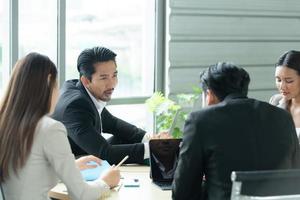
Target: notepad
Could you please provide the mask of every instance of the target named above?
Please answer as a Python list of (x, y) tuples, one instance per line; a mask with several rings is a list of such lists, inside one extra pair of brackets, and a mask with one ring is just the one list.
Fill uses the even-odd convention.
[(99, 177), (112, 166), (105, 160), (102, 160), (101, 165), (93, 161), (92, 161), (86, 164), (94, 165), (98, 165), (96, 166), (98, 167), (89, 169), (82, 170), (80, 171), (82, 176), (83, 177), (85, 181), (91, 181), (95, 180)]

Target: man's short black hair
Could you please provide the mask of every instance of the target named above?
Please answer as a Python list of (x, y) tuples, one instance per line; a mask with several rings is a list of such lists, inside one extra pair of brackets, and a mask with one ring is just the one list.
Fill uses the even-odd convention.
[(200, 80), (203, 91), (210, 89), (216, 96), (220, 101), (223, 101), (225, 97), (231, 94), (240, 94), (244, 96), (247, 96), (250, 79), (249, 74), (242, 68), (240, 68), (232, 64), (224, 62), (220, 62), (212, 66), (211, 66), (200, 75)]
[(77, 60), (77, 69), (80, 75), (80, 77), (83, 76), (87, 77), (90, 81), (91, 80), (92, 74), (95, 73), (95, 70), (93, 65), (98, 62), (114, 61), (115, 62), (116, 53), (115, 53), (109, 49), (104, 47), (95, 47), (91, 48), (88, 48), (81, 52)]

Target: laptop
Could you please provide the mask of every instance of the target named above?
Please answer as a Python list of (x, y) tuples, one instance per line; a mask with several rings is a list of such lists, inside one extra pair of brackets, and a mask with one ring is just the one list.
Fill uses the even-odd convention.
[(150, 178), (152, 179), (153, 183), (160, 187), (163, 190), (171, 190), (172, 188), (172, 183), (177, 165), (179, 154), (180, 146), (182, 139), (154, 139), (149, 141), (150, 165)]

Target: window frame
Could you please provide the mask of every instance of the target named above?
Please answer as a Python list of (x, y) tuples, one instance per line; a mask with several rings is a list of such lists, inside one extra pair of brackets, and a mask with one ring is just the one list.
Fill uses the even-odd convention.
[[(154, 54), (154, 91), (160, 91), (165, 94), (165, 48), (165, 22), (166, 16), (165, 12), (166, 8), (166, 2), (159, 0), (155, 0), (155, 32), (154, 39), (155, 37)], [(57, 61), (58, 73), (59, 77), (58, 80), (60, 87), (65, 80), (66, 52), (66, 0), (57, 0)], [(9, 1), (9, 66), (9, 75), (11, 72), (13, 67), (19, 58), (18, 52), (19, 50), (19, 37), (18, 39), (19, 31), (19, 25), (18, 21), (19, 13), (19, 0), (15, 0), (13, 1)], [(110, 101), (108, 105), (140, 104), (143, 104), (147, 98), (151, 96), (139, 96), (137, 97), (115, 98)]]

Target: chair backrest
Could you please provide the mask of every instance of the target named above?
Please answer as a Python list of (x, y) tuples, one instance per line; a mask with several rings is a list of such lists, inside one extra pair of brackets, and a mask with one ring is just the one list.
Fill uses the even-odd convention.
[(258, 171), (245, 171), (243, 172), (239, 171), (231, 173), (231, 179), (233, 183), (232, 187), (231, 200), (236, 200), (259, 199), (286, 199), (293, 200), (300, 199), (300, 170), (296, 169), (291, 169), (287, 170), (280, 170)]
[(5, 200), (4, 192), (3, 191), (2, 184), (0, 182), (0, 189), (1, 195), (0, 196), (0, 200)]

